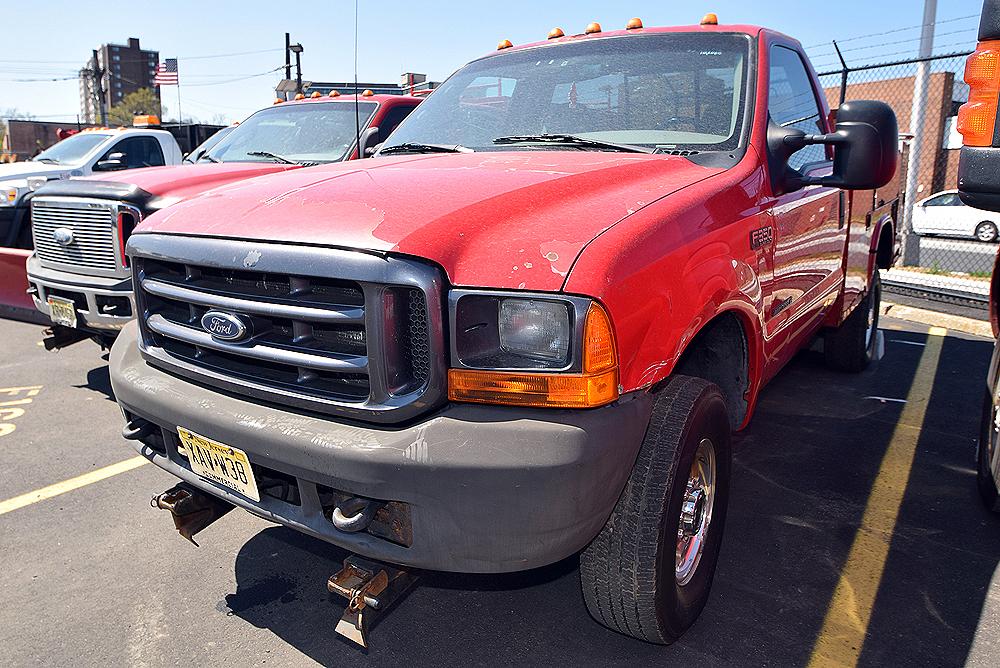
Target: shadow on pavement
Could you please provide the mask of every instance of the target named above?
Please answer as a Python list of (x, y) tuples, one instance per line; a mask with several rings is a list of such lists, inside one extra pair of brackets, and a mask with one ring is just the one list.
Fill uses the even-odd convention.
[[(113, 390), (110, 381), (109, 368), (107, 362), (97, 367), (90, 369), (87, 373), (87, 383), (80, 385), (72, 386), (79, 389), (88, 389), (104, 395), (107, 400), (115, 401)], [(103, 359), (107, 359), (106, 353)]]
[[(579, 590), (575, 558), (531, 572), (496, 577), (432, 573), (373, 630), (368, 655), (333, 634), (343, 603), (326, 592), (326, 578), (337, 570), (346, 552), (282, 527), (265, 529), (244, 545), (235, 562), (237, 591), (219, 602), (219, 609), (268, 630), (323, 665), (445, 665), (580, 664), (806, 665), (903, 404), (882, 399), (905, 399), (923, 348), (924, 334), (886, 331), (887, 357), (860, 377), (831, 373), (815, 353), (802, 353), (766, 390), (751, 427), (736, 439), (734, 481), (727, 531), (711, 600), (697, 624), (674, 646), (660, 647), (626, 639), (597, 625), (587, 614)], [(1000, 552), (1000, 521), (979, 505), (974, 486), (973, 451), (990, 345), (982, 340), (946, 339), (933, 393), (861, 657), (861, 665), (962, 665), (967, 658)]]

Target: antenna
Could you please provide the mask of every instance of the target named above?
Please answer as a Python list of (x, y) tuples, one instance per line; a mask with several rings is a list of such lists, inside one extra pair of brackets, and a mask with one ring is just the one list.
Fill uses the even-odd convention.
[(355, 31), (354, 54), (354, 88), (355, 104), (356, 126), (356, 149), (358, 153), (358, 159), (366, 157), (362, 154), (362, 148), (360, 142), (361, 131), (360, 130), (360, 116), (359, 101), (358, 78), (358, 0), (355, 0)]

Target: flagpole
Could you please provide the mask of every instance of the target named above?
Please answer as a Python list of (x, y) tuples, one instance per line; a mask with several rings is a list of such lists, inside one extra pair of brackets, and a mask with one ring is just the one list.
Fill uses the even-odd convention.
[(179, 63), (178, 61), (177, 74), (176, 72), (177, 78), (176, 84), (177, 90), (178, 112), (178, 124), (182, 126), (183, 122), (181, 111), (181, 98), (180, 94), (179, 73)]

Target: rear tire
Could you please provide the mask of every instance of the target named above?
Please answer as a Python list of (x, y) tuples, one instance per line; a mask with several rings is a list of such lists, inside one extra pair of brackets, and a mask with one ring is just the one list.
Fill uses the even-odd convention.
[(975, 229), (974, 235), (979, 241), (986, 242), (993, 242), (997, 240), (998, 236), (998, 231), (997, 227), (993, 222), (985, 221), (978, 224)]
[(992, 473), (990, 463), (996, 449), (1000, 443), (1000, 435), (997, 424), (998, 400), (997, 394), (1000, 390), (1000, 382), (997, 382), (991, 392), (986, 394), (984, 402), (981, 428), (977, 450), (977, 486), (984, 504), (988, 509), (994, 512), (1000, 512), (1000, 493), (997, 488), (996, 481)]
[(728, 501), (731, 463), (729, 414), (718, 386), (698, 378), (674, 376), (656, 397), (652, 415), (632, 473), (605, 527), (583, 552), (580, 561), (581, 584), (587, 608), (596, 621), (617, 632), (652, 643), (670, 644), (695, 622), (708, 598), (722, 539)]
[(879, 271), (876, 267), (870, 281), (868, 293), (858, 306), (837, 329), (827, 333), (824, 338), (824, 352), (827, 365), (834, 369), (845, 372), (856, 373), (864, 370), (875, 359), (878, 342), (878, 324), (880, 312), (881, 286)]

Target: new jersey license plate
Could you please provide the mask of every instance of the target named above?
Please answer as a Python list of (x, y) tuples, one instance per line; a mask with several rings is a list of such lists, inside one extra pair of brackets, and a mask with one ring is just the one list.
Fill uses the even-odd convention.
[(259, 502), (260, 497), (249, 459), (244, 451), (200, 435), (178, 426), (177, 431), (188, 457), (192, 470), (203, 478), (231, 489), (246, 497)]
[(50, 318), (56, 324), (72, 328), (75, 328), (77, 324), (77, 315), (74, 302), (71, 300), (51, 296), (47, 298), (47, 302), (50, 309)]

